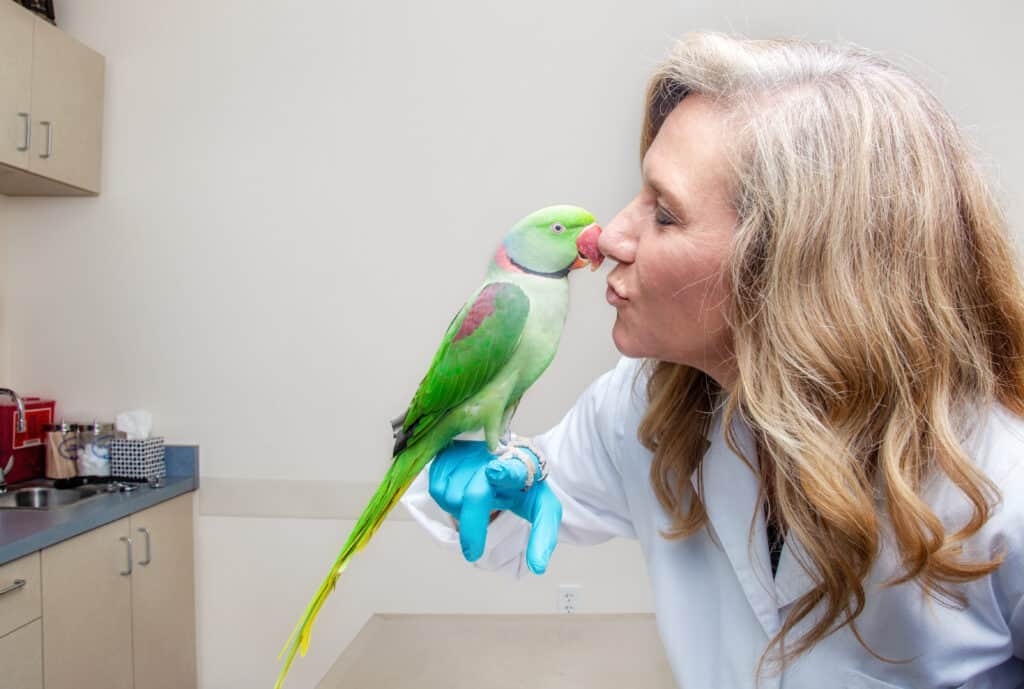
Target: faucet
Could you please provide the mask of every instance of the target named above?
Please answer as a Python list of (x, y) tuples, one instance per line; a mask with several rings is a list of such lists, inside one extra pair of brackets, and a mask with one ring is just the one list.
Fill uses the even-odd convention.
[(0, 396), (8, 396), (13, 400), (17, 407), (17, 416), (16, 431), (20, 433), (24, 433), (27, 427), (26, 423), (25, 408), (22, 399), (18, 396), (16, 392), (8, 388), (0, 388)]
[[(0, 396), (8, 396), (15, 402), (17, 409), (16, 432), (23, 433), (27, 428), (24, 403), (14, 390), (7, 388), (0, 388)], [(10, 472), (13, 467), (14, 459), (13, 454), (5, 467), (0, 467), (0, 494), (7, 492), (6, 474)]]

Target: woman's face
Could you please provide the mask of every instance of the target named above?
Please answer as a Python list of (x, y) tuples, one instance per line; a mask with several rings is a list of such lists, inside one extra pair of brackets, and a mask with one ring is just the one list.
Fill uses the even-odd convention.
[(726, 173), (720, 148), (724, 135), (720, 113), (708, 98), (691, 93), (670, 113), (644, 157), (642, 168), (643, 185), (636, 197), (606, 226), (599, 240), (600, 251), (620, 264), (609, 274), (607, 299), (618, 311), (612, 334), (618, 350), (629, 357), (646, 357), (689, 365), (705, 372), (726, 388), (730, 387), (734, 376), (731, 360), (731, 339), (723, 315), (727, 294), (720, 279), (737, 216), (727, 202)]

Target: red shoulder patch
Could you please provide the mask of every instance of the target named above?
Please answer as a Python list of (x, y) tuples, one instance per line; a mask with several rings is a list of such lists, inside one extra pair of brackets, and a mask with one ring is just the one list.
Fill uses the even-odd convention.
[(494, 313), (497, 293), (502, 289), (501, 284), (493, 283), (483, 288), (470, 308), (453, 340), (454, 343), (472, 334), (488, 316)]
[(522, 269), (515, 265), (508, 256), (506, 248), (502, 245), (496, 253), (494, 259), (497, 265), (507, 271), (518, 273), (525, 273)]

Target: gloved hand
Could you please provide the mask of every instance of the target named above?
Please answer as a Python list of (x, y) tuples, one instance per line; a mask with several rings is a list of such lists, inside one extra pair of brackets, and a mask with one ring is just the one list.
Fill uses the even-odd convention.
[[(510, 510), (532, 524), (526, 555), (528, 567), (537, 575), (546, 571), (550, 556), (556, 545), (562, 513), (561, 503), (545, 481), (536, 482), (526, 491), (522, 490), (527, 478), (526, 463), (518, 458), (498, 459), (488, 451), (486, 442), (456, 440), (434, 457), (429, 470), (429, 493), (438, 504), (458, 521), (461, 546), (466, 560), (473, 562), (480, 558), (484, 551), (491, 512), (495, 510)], [(529, 449), (521, 449), (536, 457)]]

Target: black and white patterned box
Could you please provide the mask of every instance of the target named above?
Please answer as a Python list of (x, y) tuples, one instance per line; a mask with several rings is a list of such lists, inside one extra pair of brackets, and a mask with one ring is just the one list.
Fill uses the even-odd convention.
[(111, 460), (111, 474), (116, 477), (140, 479), (147, 479), (153, 477), (166, 477), (166, 469), (163, 437), (153, 437), (139, 440), (125, 439), (113, 439), (110, 446)]

